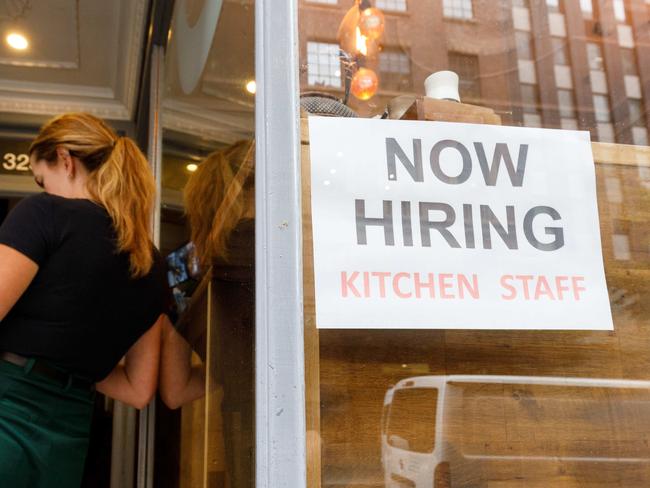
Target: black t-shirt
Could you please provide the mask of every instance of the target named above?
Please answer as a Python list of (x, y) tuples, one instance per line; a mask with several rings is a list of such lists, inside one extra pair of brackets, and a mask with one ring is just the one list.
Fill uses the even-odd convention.
[(30, 285), (0, 324), (0, 350), (49, 360), (71, 372), (99, 381), (108, 375), (126, 352), (155, 322), (166, 306), (167, 290), (164, 261), (158, 252), (151, 272), (143, 278), (135, 279), (130, 278), (128, 254), (116, 251), (116, 234), (110, 216), (104, 208), (89, 200), (64, 198), (45, 193), (23, 199), (10, 213), (0, 228), (0, 243), (15, 249), (38, 264), (39, 270)]

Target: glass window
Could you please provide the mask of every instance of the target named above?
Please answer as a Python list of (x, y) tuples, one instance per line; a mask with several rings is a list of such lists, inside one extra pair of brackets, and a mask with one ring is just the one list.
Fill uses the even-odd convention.
[(522, 105), (524, 112), (531, 113), (537, 113), (539, 109), (539, 89), (536, 85), (530, 84), (521, 84), (520, 87), (521, 91), (521, 95)]
[(382, 84), (382, 88), (389, 90), (407, 90), (412, 88), (412, 81), (410, 63), (410, 58), (406, 53), (395, 50), (386, 49), (379, 54), (379, 65)]
[(375, 7), (389, 11), (403, 12), (407, 11), (407, 5), (406, 0), (377, 0)]
[(458, 74), (460, 79), (459, 88), (461, 98), (476, 99), (480, 98), (481, 94), (480, 78), (479, 61), (478, 56), (455, 52), (449, 52), (449, 68)]
[(173, 33), (166, 52), (164, 84), (160, 112), (162, 143), (160, 249), (168, 265), (169, 294), (173, 297), (174, 321), (163, 348), (161, 375), (171, 375), (178, 388), (171, 411), (159, 402), (156, 409), (157, 437), (154, 487), (161, 488), (209, 486), (255, 487), (254, 387), (255, 287), (255, 203), (255, 2), (224, 2), (222, 9), (194, 9), (208, 29), (199, 36), (187, 24), (197, 21), (178, 8), (172, 20)]
[(598, 71), (604, 71), (604, 63), (602, 51), (601, 47), (598, 43), (588, 42), (586, 46), (587, 46), (588, 63), (591, 70)]
[(515, 33), (517, 55), (519, 59), (528, 60), (534, 60), (534, 52), (532, 38), (531, 33), (526, 31), (517, 30)]
[(623, 0), (613, 0), (613, 4), (614, 12), (616, 20), (622, 23), (626, 21), (626, 16), (625, 5)]
[(638, 71), (635, 53), (635, 50), (626, 48), (620, 48), (619, 53), (620, 53), (623, 69), (625, 75), (638, 76)]
[(560, 0), (546, 0), (546, 2), (547, 8), (549, 12), (559, 12), (560, 10)]
[(341, 64), (339, 56), (339, 48), (337, 44), (320, 42), (313, 42), (309, 41), (307, 45), (308, 69), (308, 83), (313, 86), (335, 87), (336, 88), (341, 87)]
[(438, 393), (437, 388), (404, 388), (395, 390), (387, 412), (387, 422), (388, 428), (386, 433), (388, 444), (392, 446), (420, 453), (431, 453), (435, 446), (436, 420)]
[(565, 39), (553, 37), (552, 39), (553, 51), (554, 63), (557, 65), (569, 65), (570, 61), (567, 43), (566, 43)]
[[(650, 308), (650, 179), (648, 121), (643, 83), (650, 78), (650, 65), (637, 49), (614, 49), (603, 42), (616, 42), (617, 18), (609, 0), (523, 0), (470, 2), (422, 0), (409, 2), (409, 15), (386, 15), (385, 29), (365, 36), (344, 22), (356, 14), (351, 0), (323, 15), (302, 7), (299, 23), (301, 46), (313, 40), (348, 46), (340, 87), (317, 87), (301, 77), (302, 107), (311, 115), (342, 116), (332, 124), (363, 126), (326, 138), (305, 116), (300, 150), (303, 173), (303, 241), (308, 487), (421, 488), (559, 488), (621, 486), (650, 486), (650, 448), (640, 441), (650, 437)], [(382, 278), (389, 269), (405, 274), (421, 271), (445, 273), (467, 263), (480, 245), (481, 215), (462, 206), (506, 197), (497, 188), (488, 195), (471, 186), (472, 198), (454, 200), (462, 185), (444, 185), (431, 169), (433, 146), (442, 138), (448, 143), (467, 137), (467, 151), (444, 149), (446, 171), (455, 177), (471, 164), (470, 183), (483, 181), (482, 165), (500, 165), (498, 178), (508, 182), (507, 164), (517, 164), (517, 154), (499, 158), (494, 143), (507, 125), (531, 137), (526, 177), (537, 171), (539, 182), (521, 190), (544, 206), (561, 184), (569, 205), (557, 221), (539, 218), (531, 230), (550, 240), (549, 231), (573, 218), (582, 223), (591, 202), (583, 196), (585, 181), (571, 175), (579, 163), (577, 151), (568, 148), (560, 179), (548, 173), (561, 149), (549, 143), (554, 136), (581, 143), (594, 160), (599, 241), (579, 246), (581, 252), (601, 251), (606, 279), (601, 303), (610, 304), (615, 331), (560, 330), (562, 320), (552, 321), (558, 331), (503, 330), (498, 327), (512, 314), (482, 282), (481, 293), (494, 298), (491, 330), (416, 328), (417, 319), (406, 320), (399, 309), (412, 298), (426, 298), (430, 306), (420, 317), (438, 317), (448, 302), (450, 317), (467, 317), (468, 301), (444, 302), (432, 279)], [(404, 327), (389, 330), (329, 329), (342, 315), (362, 310), (382, 310), (380, 316)], [(355, 259), (346, 252), (355, 246), (355, 222), (334, 221), (324, 233), (314, 220), (339, 212), (367, 218), (367, 244)], [(424, 192), (418, 199), (400, 195), (391, 162), (394, 155), (397, 172)], [(395, 262), (400, 251), (426, 243), (431, 252), (400, 267)], [(336, 258), (314, 267), (314, 253), (321, 246), (326, 232)], [(341, 191), (322, 213), (310, 213), (324, 193)], [(476, 141), (482, 132), (494, 134), (484, 160)], [(634, 39), (650, 38), (650, 23), (636, 22)], [(458, 73), (459, 104), (453, 100), (453, 76), (433, 75), (443, 70)], [(360, 199), (374, 180), (377, 199), (344, 203), (344, 198)], [(430, 241), (421, 227), (423, 212), (433, 225)], [(520, 252), (527, 236), (518, 221), (515, 225)], [(504, 258), (498, 271), (521, 272)], [(365, 158), (369, 172), (351, 177)], [(458, 251), (455, 259), (441, 258), (443, 248)], [(428, 207), (428, 202), (453, 206), (455, 222), (443, 205)], [(497, 217), (507, 235), (506, 212)], [(578, 238), (565, 227), (566, 244)], [(325, 285), (313, 278), (331, 273)], [(350, 316), (351, 321), (369, 318), (362, 313)], [(305, 48), (299, 65), (306, 65), (308, 53)], [(370, 2), (388, 12), (387, 3)], [(319, 105), (305, 103), (317, 94)], [(386, 141), (393, 136), (401, 151)], [(514, 218), (522, 221), (526, 208)], [(375, 136), (378, 146), (367, 144)]]
[(574, 96), (573, 91), (569, 90), (558, 90), (558, 99), (560, 116), (564, 118), (575, 118), (575, 113)]
[(611, 122), (611, 113), (609, 101), (608, 97), (604, 95), (595, 95), (593, 96), (595, 115), (597, 122)]
[(630, 117), (630, 121), (633, 126), (642, 127), (646, 127), (646, 122), (645, 111), (641, 100), (633, 99), (628, 99), (628, 106)]
[(562, 117), (560, 120), (560, 126), (562, 129), (569, 130), (578, 130), (578, 127), (579, 128), (577, 119), (573, 118), (566, 118)]
[(444, 16), (450, 18), (466, 19), (470, 19), (473, 17), (472, 0), (443, 0), (443, 8)]

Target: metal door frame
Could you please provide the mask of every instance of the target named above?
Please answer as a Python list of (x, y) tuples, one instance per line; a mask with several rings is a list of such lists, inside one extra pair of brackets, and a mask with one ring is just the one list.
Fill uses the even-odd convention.
[(299, 106), (297, 0), (256, 0), (256, 19), (255, 47), (257, 92), (256, 97), (256, 380), (256, 488), (304, 488), (306, 484), (306, 447), (304, 351), (303, 326), (300, 142), (299, 133)]

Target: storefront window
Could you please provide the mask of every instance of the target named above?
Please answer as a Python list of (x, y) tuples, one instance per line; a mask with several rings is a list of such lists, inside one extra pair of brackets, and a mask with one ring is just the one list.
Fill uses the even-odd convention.
[(181, 378), (199, 378), (203, 390), (172, 398), (173, 411), (159, 402), (157, 413), (155, 487), (254, 487), (254, 338), (255, 334), (254, 253), (255, 121), (254, 2), (194, 2), (176, 1), (165, 64), (165, 84), (162, 96), (161, 118), (163, 130), (162, 154), (161, 250), (169, 265), (169, 284), (174, 296), (174, 331), (170, 339), (189, 362), (188, 371), (177, 372)]
[[(650, 105), (650, 52), (645, 44), (650, 17), (647, 3), (634, 1), (536, 0), (511, 2), (420, 0), (402, 8), (396, 2), (341, 0), (326, 12), (304, 1), (299, 8), (303, 191), (304, 298), (308, 487), (557, 487), (644, 486), (649, 484), (650, 388), (650, 166), (647, 115)], [(595, 180), (599, 241), (591, 248), (601, 252), (613, 330), (595, 330), (587, 323), (582, 330), (499, 330), (509, 311), (496, 306), (490, 312), (494, 327), (416, 328), (411, 324), (384, 329), (322, 327), (317, 318), (320, 297), (315, 286), (314, 251), (319, 235), (313, 231), (313, 184), (310, 178), (313, 138), (309, 128), (309, 118), (343, 116), (367, 122), (367, 132), (380, 131), (383, 124), (445, 122), (457, 124), (465, 134), (478, 133), (487, 126), (528, 129), (549, 142), (557, 133), (583, 138), (592, 155)], [(383, 201), (364, 222), (387, 247), (416, 247), (419, 237), (416, 219), (402, 218), (392, 234), (380, 232), (384, 221), (417, 214), (408, 201), (391, 201), (394, 181), (387, 181)], [(424, 80), (443, 69), (457, 73), (460, 102), (429, 97)], [(364, 182), (347, 178), (357, 161), (346, 160), (346, 166), (332, 163), (331, 172), (319, 182), (320, 188), (344, 187), (351, 197), (363, 191)], [(415, 181), (425, 181), (436, 161), (425, 152), (422, 179), (418, 180), (418, 142), (410, 141), (396, 159)], [(329, 140), (333, 153), (364, 155), (344, 141)], [(364, 300), (364, 278), (360, 273), (357, 290), (344, 275), (340, 286)], [(542, 197), (551, 193), (555, 182), (540, 179), (540, 185), (526, 190)], [(589, 204), (576, 197), (571, 208), (578, 216)], [(567, 175), (567, 196), (582, 185)], [(392, 285), (398, 296), (407, 277), (398, 276)], [(399, 325), (400, 318), (387, 309), (386, 322)], [(427, 266), (444, 267), (434, 251)], [(434, 300), (428, 313), (434, 317), (443, 306)], [(469, 313), (459, 301), (455, 313), (460, 319)], [(478, 243), (479, 232), (465, 234), (466, 242)], [(336, 231), (342, 244), (347, 228), (343, 222)], [(357, 215), (370, 215), (368, 205), (355, 207)], [(421, 294), (429, 293), (421, 280), (414, 285)], [(504, 224), (493, 236), (511, 232)], [(440, 227), (453, 225), (448, 213)], [(453, 215), (457, 221), (464, 217), (462, 208)], [(349, 269), (362, 269), (362, 265), (351, 261)], [(385, 251), (386, 263), (395, 254)], [(431, 125), (433, 134), (443, 126)]]

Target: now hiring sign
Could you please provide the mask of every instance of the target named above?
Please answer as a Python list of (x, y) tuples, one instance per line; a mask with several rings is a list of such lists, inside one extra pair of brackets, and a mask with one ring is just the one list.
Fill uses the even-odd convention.
[(596, 195), (595, 172), (588, 132), (436, 122), (310, 117), (311, 192), (317, 325), (321, 328), (414, 328), (611, 330), (613, 326), (603, 267)]

